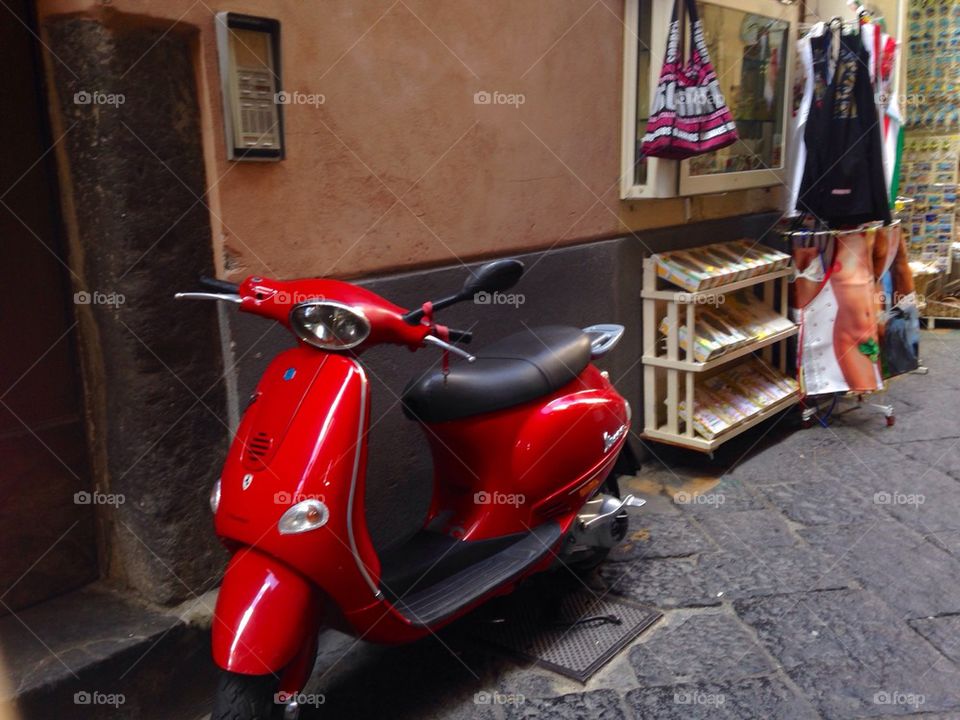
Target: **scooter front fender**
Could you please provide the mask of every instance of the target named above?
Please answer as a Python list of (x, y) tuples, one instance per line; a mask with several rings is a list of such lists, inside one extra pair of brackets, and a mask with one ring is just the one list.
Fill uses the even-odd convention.
[(243, 674), (257, 674), (278, 673), (292, 662), (317, 630), (319, 606), (316, 590), (306, 578), (274, 558), (250, 548), (245, 548), (238, 551), (229, 562), (216, 604), (212, 629), (212, 644), (214, 661), (222, 669)]

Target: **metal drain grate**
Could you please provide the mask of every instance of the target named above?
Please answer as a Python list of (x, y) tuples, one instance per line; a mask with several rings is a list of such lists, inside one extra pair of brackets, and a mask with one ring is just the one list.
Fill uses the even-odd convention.
[[(654, 608), (637, 604), (621, 598), (605, 597), (599, 599), (591, 592), (581, 589), (558, 598), (549, 608), (545, 608), (542, 598), (531, 596), (520, 597), (495, 619), (477, 624), (472, 631), (475, 636), (501, 649), (580, 682), (585, 682), (620, 651), (663, 615)], [(611, 616), (620, 620), (620, 624), (598, 620), (572, 625), (579, 620)]]

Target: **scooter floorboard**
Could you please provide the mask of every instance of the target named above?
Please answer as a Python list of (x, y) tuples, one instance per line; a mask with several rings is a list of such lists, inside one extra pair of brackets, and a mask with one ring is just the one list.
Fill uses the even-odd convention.
[(524, 532), (477, 541), (468, 541), (456, 538), (428, 526), (400, 545), (382, 554), (380, 587), (391, 601), (431, 586), (496, 554), (526, 537), (528, 533)]
[(514, 543), (499, 552), (429, 586), (409, 593), (394, 602), (395, 607), (413, 624), (423, 626), (434, 624), (446, 618), (479, 599), (545, 556), (561, 536), (560, 525), (554, 522), (549, 522), (539, 526)]

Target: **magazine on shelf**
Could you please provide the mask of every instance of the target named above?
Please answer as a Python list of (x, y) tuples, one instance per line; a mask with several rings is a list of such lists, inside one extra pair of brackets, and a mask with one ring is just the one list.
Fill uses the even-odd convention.
[(741, 240), (725, 243), (717, 243), (696, 248), (653, 254), (658, 276), (675, 285), (692, 292), (706, 290), (751, 277), (776, 271), (788, 267), (790, 256), (751, 240)]
[[(696, 433), (710, 441), (724, 431), (755, 416), (797, 391), (799, 386), (796, 381), (771, 368), (758, 359), (754, 358), (735, 365), (709, 377), (696, 379), (694, 392), (693, 426)], [(686, 400), (679, 402), (679, 414), (684, 420), (687, 416)]]

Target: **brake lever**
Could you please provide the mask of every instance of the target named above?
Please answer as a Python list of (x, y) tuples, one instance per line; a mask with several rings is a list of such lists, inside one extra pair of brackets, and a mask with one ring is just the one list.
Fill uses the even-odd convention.
[(447, 351), (455, 354), (465, 359), (468, 363), (472, 363), (476, 361), (476, 357), (457, 346), (442, 340), (436, 336), (430, 335), (426, 335), (424, 338), (424, 343), (428, 343)]

